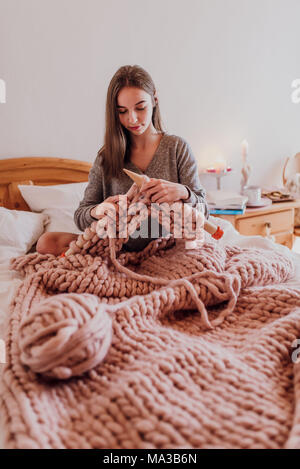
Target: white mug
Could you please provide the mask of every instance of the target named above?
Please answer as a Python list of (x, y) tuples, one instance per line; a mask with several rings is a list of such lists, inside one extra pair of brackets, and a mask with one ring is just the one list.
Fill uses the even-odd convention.
[(261, 202), (261, 188), (258, 186), (245, 186), (243, 190), (243, 194), (248, 197), (248, 204), (253, 204), (251, 205), (257, 204)]

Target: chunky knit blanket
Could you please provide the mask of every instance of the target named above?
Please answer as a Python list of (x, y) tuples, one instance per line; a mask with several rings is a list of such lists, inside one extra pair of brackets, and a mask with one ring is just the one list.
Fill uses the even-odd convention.
[(96, 221), (70, 246), (71, 252), (65, 257), (32, 253), (13, 260), (12, 267), (26, 275), (11, 306), (6, 329), (7, 359), (0, 386), (0, 404), (7, 448), (300, 448), (300, 370), (297, 361), (297, 340), (300, 335), (300, 291), (286, 287), (284, 283), (293, 273), (293, 265), (287, 257), (272, 251), (227, 246), (221, 247), (207, 235), (201, 247), (186, 250), (185, 239), (161, 238), (152, 242), (142, 252), (124, 252), (120, 241), (112, 238), (102, 239), (97, 236)]

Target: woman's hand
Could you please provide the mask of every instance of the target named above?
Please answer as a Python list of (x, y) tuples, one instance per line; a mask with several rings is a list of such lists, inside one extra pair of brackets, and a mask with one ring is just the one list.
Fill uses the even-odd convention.
[(150, 180), (143, 183), (140, 190), (142, 194), (149, 198), (153, 203), (164, 203), (162, 202), (172, 203), (177, 201), (182, 200), (188, 199), (189, 193), (186, 187), (181, 184), (168, 181), (162, 179), (150, 178)]
[[(102, 218), (103, 216), (103, 214), (99, 215), (96, 214), (96, 210), (98, 206), (98, 205), (91, 209), (90, 214), (93, 218), (98, 219)], [(103, 202), (117, 202), (119, 199), (119, 195), (114, 195), (116, 196), (111, 196), (105, 199)]]

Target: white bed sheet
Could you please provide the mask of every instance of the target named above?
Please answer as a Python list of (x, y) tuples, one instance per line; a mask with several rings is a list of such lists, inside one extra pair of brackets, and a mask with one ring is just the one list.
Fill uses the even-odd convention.
[[(259, 236), (241, 236), (227, 220), (218, 219), (218, 223), (224, 231), (224, 237), (218, 242), (222, 245), (231, 244), (241, 247), (257, 247), (277, 251), (289, 256), (293, 260), (295, 267), (295, 272), (292, 278), (288, 280), (285, 284), (291, 287), (300, 289), (300, 255), (290, 250), (286, 247), (275, 243)], [(3, 326), (8, 314), (10, 304), (14, 297), (18, 288), (22, 281), (22, 275), (14, 271), (10, 270), (9, 263), (10, 258), (8, 257), (5, 261), (0, 263), (0, 339), (3, 338)], [(3, 429), (0, 428), (0, 448), (3, 449)], [(216, 218), (212, 218), (212, 222), (216, 223)], [(0, 373), (3, 366), (4, 365), (0, 365)]]
[[(275, 250), (276, 252), (281, 253), (289, 257), (293, 261), (295, 268), (294, 274), (285, 284), (291, 287), (300, 289), (300, 254), (297, 253), (282, 245), (276, 243), (260, 236), (247, 236), (241, 235), (238, 231), (234, 229), (230, 222), (222, 219), (218, 219), (218, 223), (224, 231), (224, 235), (219, 242), (223, 245), (228, 244), (232, 244), (241, 247), (253, 247), (271, 250)], [(216, 221), (216, 217), (211, 217), (210, 220), (212, 223)]]

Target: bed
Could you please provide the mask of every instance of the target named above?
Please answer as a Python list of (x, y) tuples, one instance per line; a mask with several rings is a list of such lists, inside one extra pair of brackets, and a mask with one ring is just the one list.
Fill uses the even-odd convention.
[[(20, 158), (5, 159), (0, 161), (0, 207), (4, 207), (9, 210), (31, 212), (30, 208), (22, 196), (18, 185), (52, 186), (70, 184), (86, 183), (88, 180), (88, 175), (92, 165), (90, 163), (71, 159), (48, 157), (26, 157)], [(1, 297), (0, 307), (2, 320), (13, 295), (14, 290), (20, 282), (19, 275), (9, 269), (9, 260), (16, 252), (9, 246), (2, 246), (1, 269), (1, 285), (0, 287)], [(80, 193), (75, 200), (70, 200), (70, 205), (75, 206), (82, 194), (85, 186), (83, 185)], [(57, 231), (64, 231), (66, 228), (61, 220), (57, 220)], [(33, 249), (35, 244), (36, 238), (31, 239)], [(47, 201), (43, 201), (44, 205), (41, 209), (46, 208)], [(69, 206), (65, 209), (70, 211)], [(59, 212), (59, 205), (57, 209)]]
[[(80, 187), (79, 199), (82, 194), (88, 180), (88, 174), (91, 167), (90, 163), (74, 160), (45, 157), (28, 157), (3, 160), (0, 163), (0, 206), (12, 211), (20, 211), (31, 212), (30, 208), (20, 193), (18, 186), (31, 186), (35, 185), (44, 186), (54, 186), (86, 183)], [(300, 292), (300, 255), (292, 252), (287, 248), (258, 236), (241, 236), (229, 222), (220, 219), (219, 223), (224, 231), (224, 235), (218, 246), (230, 245), (241, 249), (248, 248), (264, 249), (272, 257), (272, 253), (284, 256), (295, 266), (294, 274), (284, 284), (284, 288), (288, 287)], [(1, 339), (3, 332), (3, 325), (7, 317), (10, 305), (18, 288), (22, 284), (23, 278), (21, 273), (10, 269), (9, 263), (11, 258), (30, 252), (34, 253), (34, 243), (32, 239), (29, 251), (14, 251), (11, 246), (7, 246), (7, 256), (2, 256), (0, 264), (0, 315)], [(152, 432), (150, 423), (139, 421), (138, 426), (143, 429), (139, 431), (144, 435), (147, 430), (152, 438), (152, 444), (139, 444), (139, 448), (155, 448), (172, 447), (166, 443), (162, 435), (173, 431), (174, 429), (162, 429), (161, 435), (156, 435)], [(45, 206), (44, 228), (51, 226), (51, 217), (64, 208), (60, 204), (55, 211), (53, 205), (49, 212)], [(185, 443), (173, 445), (173, 447), (201, 447), (201, 439), (189, 445)], [(94, 447), (106, 447), (99, 436), (99, 440), (95, 440)], [(61, 228), (57, 219), (55, 227), (57, 231), (66, 231), (64, 223)], [(253, 443), (246, 442), (240, 447), (256, 447)], [(209, 445), (203, 442), (203, 447), (218, 447), (218, 443)], [(119, 444), (111, 447), (121, 447), (126, 448), (126, 442), (123, 446)], [(272, 285), (280, 290), (282, 284)], [(119, 433), (117, 423), (113, 431)], [(229, 409), (228, 414), (224, 419), (231, 419)], [(178, 388), (184, 385), (177, 382)], [(236, 441), (233, 446), (239, 447)], [(70, 210), (71, 205), (65, 209)], [(246, 424), (251, 427), (251, 422)], [(0, 436), (4, 434), (2, 429)], [(297, 444), (300, 440), (296, 438)], [(168, 368), (166, 364), (166, 374)], [(172, 436), (176, 440), (177, 436)], [(2, 440), (1, 445), (5, 445)], [(156, 446), (153, 441), (157, 441)]]
[[(88, 181), (88, 175), (92, 165), (87, 162), (65, 158), (45, 157), (26, 157), (22, 158), (13, 158), (5, 159), (0, 161), (0, 207), (4, 207), (9, 210), (31, 212), (30, 208), (22, 196), (20, 191), (17, 185), (26, 185), (51, 186), (69, 184), (76, 184)], [(17, 251), (10, 246), (2, 246), (2, 254), (0, 264), (0, 331), (3, 324), (3, 321), (7, 314), (9, 306), (19, 285), (22, 281), (22, 276), (14, 271), (10, 270), (9, 264), (10, 258), (16, 254), (19, 255), (22, 251)], [(60, 218), (55, 228), (59, 231), (65, 231), (66, 227)], [(33, 250), (38, 233), (35, 233), (35, 237), (31, 240)], [(82, 189), (80, 195), (84, 194)], [(1, 436), (0, 440), (2, 444)]]

